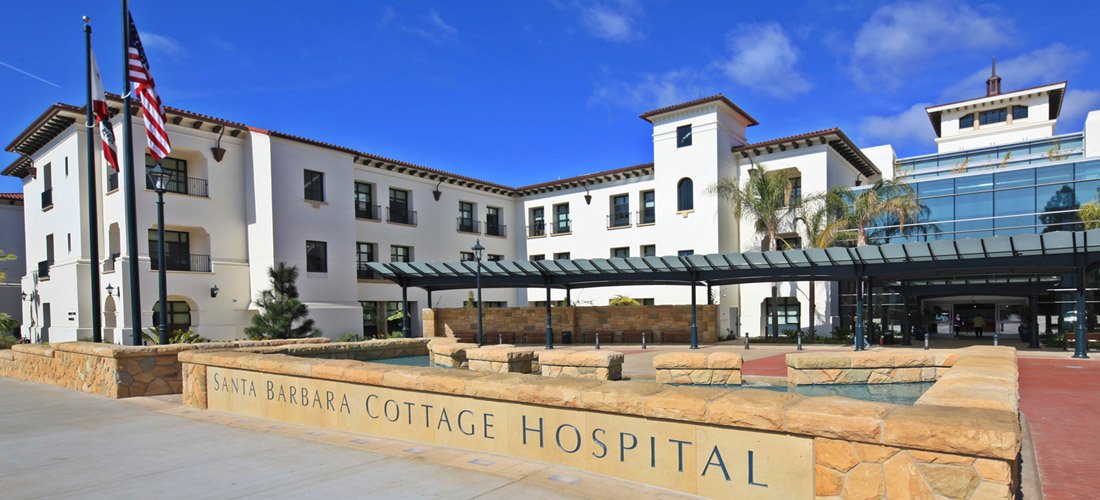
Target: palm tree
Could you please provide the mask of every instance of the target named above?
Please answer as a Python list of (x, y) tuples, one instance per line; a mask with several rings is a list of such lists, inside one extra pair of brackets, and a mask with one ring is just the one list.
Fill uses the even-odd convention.
[(824, 241), (835, 242), (846, 238), (845, 232), (854, 233), (855, 246), (864, 246), (868, 244), (868, 229), (878, 226), (889, 226), (888, 232), (905, 232), (908, 224), (916, 221), (928, 211), (919, 201), (915, 192), (911, 186), (903, 181), (887, 180), (880, 180), (867, 189), (856, 192), (846, 187), (838, 187), (831, 190), (826, 194), (826, 205), (839, 216), (826, 225), (822, 234)]
[[(793, 186), (787, 169), (766, 171), (753, 164), (743, 186), (734, 178), (723, 178), (707, 189), (709, 192), (729, 201), (732, 205), (735, 217), (740, 221), (746, 215), (753, 220), (756, 233), (765, 237), (761, 250), (766, 251), (779, 250), (781, 239), (779, 235), (782, 227), (792, 227), (798, 212), (799, 200), (792, 199)], [(778, 286), (773, 282), (772, 291), (772, 332), (774, 337), (778, 338)]]
[[(830, 206), (825, 197), (818, 197), (808, 203), (804, 203), (801, 207), (798, 219), (803, 223), (806, 237), (803, 243), (803, 248), (825, 248), (830, 246), (835, 242), (827, 236), (825, 230), (827, 226), (837, 218), (840, 214), (836, 207)], [(816, 282), (812, 278), (809, 282), (808, 300), (809, 314), (809, 330), (811, 338), (816, 337), (816, 301), (815, 296)]]

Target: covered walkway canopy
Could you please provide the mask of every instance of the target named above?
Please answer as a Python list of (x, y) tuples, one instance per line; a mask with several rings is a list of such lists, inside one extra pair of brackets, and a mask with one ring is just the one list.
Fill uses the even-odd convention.
[[(741, 283), (787, 281), (854, 281), (861, 285), (870, 278), (878, 282), (913, 282), (921, 279), (930, 284), (948, 279), (1031, 276), (1030, 281), (1045, 276), (1072, 274), (1076, 275), (1078, 317), (1084, 318), (1084, 271), (1100, 261), (1100, 230), (1091, 230), (896, 244), (680, 256), (527, 261), (399, 262), (367, 264), (376, 275), (402, 285), (406, 296), (408, 286), (429, 290), (488, 288), (547, 288), (548, 336), (547, 347), (553, 347), (549, 321), (550, 288), (579, 288), (632, 285), (720, 285)], [(1078, 355), (1084, 356), (1085, 321), (1078, 321)], [(862, 322), (856, 322), (856, 348), (862, 348)], [(697, 332), (693, 313), (691, 347), (697, 347)], [(862, 292), (857, 292), (857, 316), (862, 316)], [(695, 286), (691, 286), (693, 311), (695, 303)]]

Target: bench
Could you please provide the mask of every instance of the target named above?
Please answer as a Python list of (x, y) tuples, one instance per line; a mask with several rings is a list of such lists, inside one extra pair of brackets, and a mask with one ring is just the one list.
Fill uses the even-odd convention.
[(645, 332), (638, 330), (628, 330), (621, 333), (621, 343), (641, 344), (642, 342), (643, 333), (645, 334), (647, 343), (654, 341), (652, 332)]
[(601, 344), (612, 343), (614, 342), (614, 333), (606, 331), (593, 331), (589, 332), (582, 332), (581, 337), (581, 343), (595, 343), (597, 334), (599, 334)]
[(661, 331), (661, 343), (690, 343), (691, 336), (690, 331), (682, 330)]
[[(1070, 332), (1065, 335), (1066, 344), (1067, 348), (1070, 347), (1074, 347), (1076, 344), (1076, 332)], [(1086, 334), (1087, 344), (1098, 342), (1100, 342), (1100, 332), (1090, 332)]]
[(452, 335), (458, 342), (467, 343), (476, 343), (476, 332), (454, 331)]

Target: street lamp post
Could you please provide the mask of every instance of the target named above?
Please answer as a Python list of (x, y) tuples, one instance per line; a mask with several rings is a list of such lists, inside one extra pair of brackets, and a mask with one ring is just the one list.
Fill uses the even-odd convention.
[(477, 312), (478, 318), (477, 342), (479, 346), (484, 345), (484, 337), (482, 303), (481, 276), (481, 264), (484, 248), (478, 239), (472, 249), (474, 253), (476, 261), (476, 276), (477, 298)]
[(164, 230), (164, 205), (163, 196), (167, 189), (167, 185), (170, 179), (170, 174), (163, 170), (159, 161), (152, 168), (147, 170), (147, 176), (157, 195), (157, 226), (158, 230), (157, 251), (159, 291), (159, 312), (158, 341), (160, 345), (168, 345), (167, 313), (166, 263), (165, 259)]

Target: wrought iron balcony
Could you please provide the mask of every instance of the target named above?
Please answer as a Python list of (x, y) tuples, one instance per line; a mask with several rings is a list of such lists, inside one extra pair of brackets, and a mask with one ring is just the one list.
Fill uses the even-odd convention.
[(617, 212), (607, 216), (607, 228), (617, 228), (628, 227), (631, 225), (629, 212)]
[(396, 206), (392, 205), (388, 207), (388, 216), (387, 220), (390, 222), (404, 224), (417, 225), (417, 212), (409, 209), (405, 206)]
[(527, 226), (528, 232), (528, 237), (538, 237), (546, 235), (546, 226), (544, 221), (539, 220)]
[(457, 220), (457, 230), (460, 232), (478, 234), (480, 233), (480, 221), (475, 221), (471, 219), (459, 217)]
[[(208, 183), (206, 179), (187, 177), (172, 177), (167, 183), (166, 192), (203, 197), (208, 197)], [(152, 182), (146, 175), (146, 189), (154, 189)]]
[(554, 234), (563, 234), (571, 232), (571, 219), (558, 219), (554, 224)]
[(372, 205), (359, 201), (355, 201), (355, 217), (361, 219), (380, 220), (381, 213), (381, 209), (380, 205)]
[(495, 236), (504, 237), (507, 235), (507, 226), (502, 224), (494, 223), (486, 222), (486, 234), (491, 236)]
[(655, 208), (651, 207), (649, 208), (645, 208), (638, 212), (637, 213), (638, 220), (638, 224), (655, 224)]
[[(211, 259), (209, 255), (195, 254), (179, 254), (167, 253), (165, 269), (173, 271), (206, 272), (211, 272)], [(155, 270), (159, 270), (159, 259), (155, 252), (150, 255), (151, 269)]]

